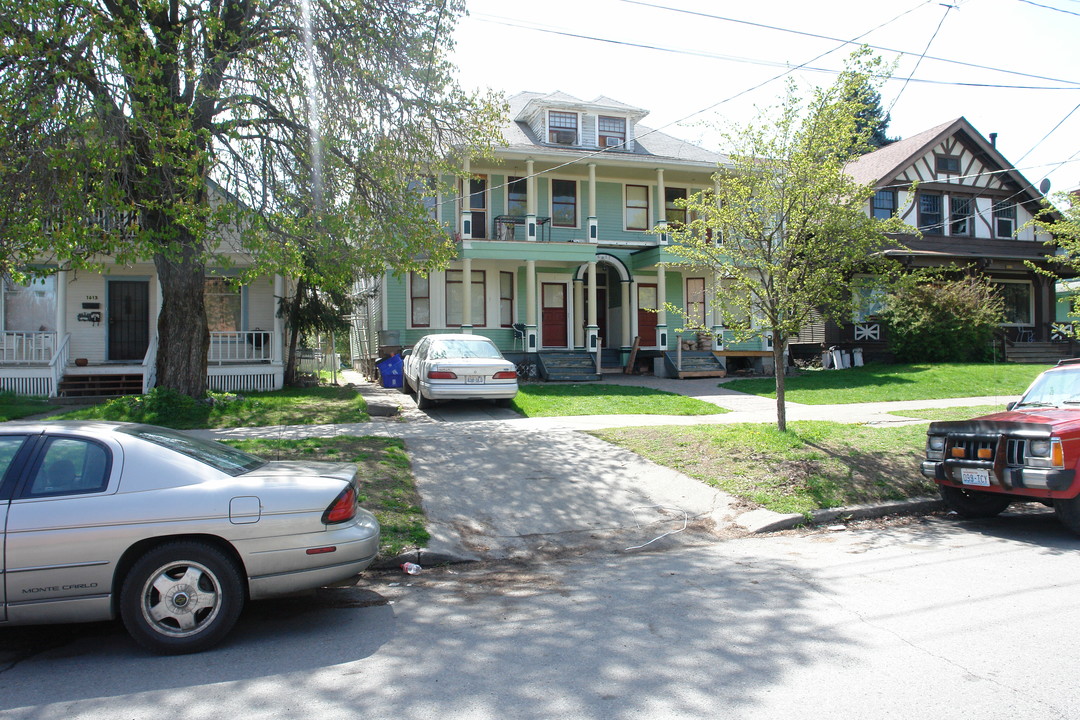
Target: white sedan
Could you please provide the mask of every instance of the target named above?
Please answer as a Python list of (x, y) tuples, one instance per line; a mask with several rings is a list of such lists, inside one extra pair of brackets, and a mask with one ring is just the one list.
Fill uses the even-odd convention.
[(404, 351), (402, 392), (416, 392), (418, 408), (425, 409), (437, 400), (454, 399), (488, 399), (507, 404), (518, 392), (516, 365), (504, 358), (493, 342), (483, 336), (467, 334), (434, 334), (422, 337), (413, 348)]
[(0, 626), (109, 620), (120, 616), (133, 639), (154, 652), (174, 654), (203, 650), (222, 640), (234, 625), (246, 601), (316, 588), (350, 579), (368, 567), (378, 552), (380, 527), (374, 517), (358, 506), (357, 466), (353, 463), (270, 462), (224, 445), (155, 426), (87, 421), (0, 424)]

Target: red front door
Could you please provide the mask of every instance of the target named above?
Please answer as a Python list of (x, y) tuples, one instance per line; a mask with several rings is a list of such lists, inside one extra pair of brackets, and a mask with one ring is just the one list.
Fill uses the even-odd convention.
[(643, 347), (655, 346), (657, 341), (656, 334), (658, 301), (657, 284), (639, 284), (638, 289), (637, 313), (639, 345)]
[(542, 336), (541, 343), (543, 347), (567, 347), (567, 316), (566, 285), (562, 283), (542, 283)]

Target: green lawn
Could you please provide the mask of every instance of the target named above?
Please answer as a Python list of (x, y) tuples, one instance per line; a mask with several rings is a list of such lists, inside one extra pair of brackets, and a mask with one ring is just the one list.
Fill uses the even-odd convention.
[(63, 414), (53, 419), (98, 419), (148, 423), (179, 429), (207, 428), (256, 427), (276, 425), (351, 423), (368, 421), (367, 404), (355, 388), (343, 386), (322, 386), (310, 388), (286, 388), (280, 391), (241, 394), (211, 393), (212, 402), (193, 400), (159, 388), (146, 395), (121, 397), (101, 404)]
[(1004, 411), (1004, 405), (979, 405), (977, 406), (970, 406), (946, 408), (932, 408), (913, 410), (897, 411), (889, 414), (903, 417), (916, 418), (934, 421), (964, 420)]
[(320, 439), (288, 440), (263, 439), (226, 441), (231, 445), (270, 460), (322, 460), (340, 462), (356, 462), (359, 466), (360, 492), (360, 504), (377, 516), (382, 528), (380, 554), (385, 557), (391, 557), (406, 551), (425, 546), (430, 538), (425, 526), (425, 518), (413, 480), (409, 459), (402, 440), (398, 439), (369, 437), (337, 437)]
[(0, 392), (0, 422), (13, 420), (46, 412), (56, 407), (49, 404), (44, 397), (30, 397), (17, 395), (9, 392)]
[(819, 421), (792, 422), (785, 434), (766, 424), (709, 425), (626, 428), (597, 431), (593, 434), (750, 502), (778, 512), (807, 514), (817, 509), (935, 495), (935, 484), (921, 476), (919, 469), (925, 443), (926, 425), (875, 427)]
[[(812, 405), (989, 396), (1021, 394), (1036, 376), (1050, 365), (1003, 364), (873, 364), (845, 370), (812, 370), (787, 378), (785, 385), (787, 401)], [(772, 379), (756, 378), (728, 382), (723, 386), (729, 389), (756, 395), (775, 398), (775, 385)]]
[(602, 384), (522, 384), (512, 406), (527, 417), (548, 417), (617, 414), (691, 415), (704, 415), (724, 413), (728, 411), (710, 403), (669, 392), (639, 387)]

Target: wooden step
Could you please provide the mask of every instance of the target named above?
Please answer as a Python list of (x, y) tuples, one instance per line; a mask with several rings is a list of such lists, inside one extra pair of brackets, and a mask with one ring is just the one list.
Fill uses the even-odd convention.
[(97, 375), (65, 375), (59, 384), (58, 395), (62, 398), (84, 398), (113, 397), (142, 394), (143, 388), (143, 376), (136, 374), (99, 374)]

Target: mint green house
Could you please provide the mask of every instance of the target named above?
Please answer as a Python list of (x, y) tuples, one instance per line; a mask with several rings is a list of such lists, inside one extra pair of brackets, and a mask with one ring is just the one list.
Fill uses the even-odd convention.
[[(624, 366), (632, 360), (651, 370), (656, 358), (664, 358), (674, 372), (688, 368), (700, 354), (708, 367), (722, 371), (724, 361), (742, 353), (761, 364), (765, 340), (727, 346), (712, 295), (713, 277), (682, 266), (668, 251), (666, 226), (687, 220), (676, 201), (712, 185), (712, 175), (724, 167), (725, 157), (639, 124), (648, 112), (602, 96), (588, 102), (562, 93), (544, 94), (527, 92), (510, 97), (509, 119), (494, 161), (466, 160), (467, 181), (457, 183), (456, 192), (434, 198), (433, 211), (454, 235), (458, 257), (443, 271), (397, 277), (388, 274), (381, 280), (379, 345), (382, 354), (413, 345), (423, 335), (440, 332), (476, 333), (490, 337), (511, 359), (538, 358), (542, 371), (559, 357), (601, 353), (606, 366)], [(685, 332), (694, 342), (693, 353), (679, 343), (683, 326), (711, 329), (709, 339)], [(665, 310), (665, 302), (681, 312)]]

